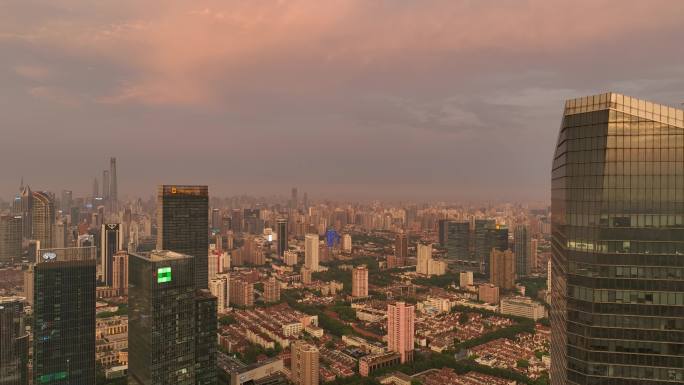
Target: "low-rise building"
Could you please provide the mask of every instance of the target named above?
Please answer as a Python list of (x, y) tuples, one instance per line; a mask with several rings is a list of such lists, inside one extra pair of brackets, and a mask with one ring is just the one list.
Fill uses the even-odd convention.
[(535, 321), (546, 317), (546, 308), (540, 303), (526, 297), (508, 297), (501, 300), (500, 310), (502, 314), (510, 315), (534, 319)]

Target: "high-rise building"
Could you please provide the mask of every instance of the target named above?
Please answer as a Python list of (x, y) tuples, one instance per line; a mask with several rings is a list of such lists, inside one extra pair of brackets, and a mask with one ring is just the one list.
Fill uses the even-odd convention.
[(440, 219), (438, 222), (438, 240), (440, 247), (446, 247), (448, 239), (448, 222), (450, 222), (446, 219)]
[(305, 261), (304, 266), (313, 272), (319, 271), (319, 234), (306, 234), (305, 239)]
[(298, 193), (297, 188), (292, 188), (291, 195), (290, 204), (290, 208), (293, 209), (297, 209), (298, 207)]
[(217, 299), (217, 313), (221, 314), (227, 311), (230, 303), (229, 298), (229, 276), (226, 274), (219, 274), (213, 279), (209, 282), (209, 288), (211, 292)]
[(60, 202), (60, 207), (62, 211), (63, 214), (65, 215), (70, 213), (73, 202), (73, 192), (70, 190), (62, 190)]
[(268, 303), (279, 302), (280, 300), (280, 290), (281, 286), (280, 281), (275, 278), (276, 277), (272, 277), (264, 282), (264, 302)]
[(111, 156), (110, 161), (110, 185), (109, 190), (110, 205), (112, 212), (116, 212), (118, 209), (118, 188), (117, 173), (116, 158)]
[(405, 260), (408, 256), (408, 236), (405, 232), (401, 232), (396, 235), (395, 242), (395, 255), (397, 258)]
[(22, 256), (22, 215), (0, 215), (0, 262), (4, 262), (4, 263), (20, 261)]
[(532, 265), (531, 256), (532, 258), (531, 245), (530, 232), (527, 225), (519, 225), (515, 227), (514, 234), (514, 251), (516, 262), (516, 273), (518, 277), (523, 277), (531, 275)]
[(218, 233), (220, 232), (222, 220), (221, 222), (221, 214), (219, 209), (215, 208), (211, 210), (211, 228), (213, 232)]
[(253, 283), (247, 281), (239, 277), (231, 277), (229, 284), (229, 294), (230, 302), (238, 306), (245, 307), (252, 307), (254, 304), (254, 287)]
[(415, 321), (415, 309), (414, 305), (409, 305), (403, 302), (397, 302), (388, 304), (387, 315), (387, 338), (389, 350), (400, 354), (402, 364), (413, 360)]
[(194, 352), (195, 366), (195, 385), (217, 385), (217, 333), (218, 329), (217, 314), (217, 298), (207, 289), (197, 289), (195, 292), (194, 304), (195, 320), (194, 326), (195, 336)]
[(277, 233), (277, 253), (278, 257), (283, 258), (285, 252), (288, 248), (288, 233), (287, 231), (288, 223), (287, 219), (279, 218), (276, 223)]
[(298, 258), (297, 253), (293, 251), (285, 251), (283, 259), (284, 259), (284, 263), (289, 266), (293, 266), (297, 264)]
[(418, 242), (417, 247), (417, 258), (416, 273), (424, 275), (429, 275), (429, 265), (432, 258), (432, 244), (428, 243)]
[(128, 251), (118, 251), (113, 255), (112, 262), (112, 288), (117, 291), (117, 295), (124, 296), (128, 295), (128, 284), (129, 280), (128, 275)]
[(342, 251), (348, 254), (352, 252), (352, 237), (350, 234), (346, 233), (342, 235)]
[(307, 266), (302, 266), (300, 270), (301, 278), (301, 280), (304, 285), (307, 285), (312, 283), (312, 270), (306, 267)]
[(32, 229), (32, 238), (40, 242), (40, 248), (50, 248), (53, 246), (53, 242), (55, 215), (54, 198), (47, 192), (34, 191), (32, 194), (31, 221)]
[(99, 181), (98, 180), (96, 176), (93, 180), (92, 191), (92, 198), (95, 198), (100, 197)]
[(101, 196), (104, 200), (108, 200), (110, 196), (110, 178), (109, 171), (107, 170), (103, 170), (102, 177), (102, 191)]
[[(471, 245), (470, 222), (465, 222), (448, 221), (444, 223), (446, 235), (445, 247), (447, 248), (447, 259), (459, 261), (459, 264), (470, 270), (475, 270), (479, 269), (479, 262), (473, 261), (471, 250)], [(440, 227), (442, 224), (440, 221)]]
[(29, 336), (25, 329), (24, 303), (22, 298), (12, 297), (0, 297), (0, 385), (29, 385), (28, 363), (29, 351), (28, 347), (29, 343)]
[(302, 340), (296, 340), (291, 345), (291, 366), (292, 382), (296, 385), (319, 385), (319, 350), (313, 345), (309, 344)]
[(154, 251), (148, 255), (131, 254), (129, 258), (129, 364), (128, 371), (130, 383), (137, 385), (163, 385), (168, 384), (195, 385), (195, 285), (194, 262), (192, 256), (169, 251)]
[(530, 259), (531, 269), (536, 269), (540, 268), (539, 264), (538, 255), (538, 241), (535, 237), (530, 240)]
[(368, 270), (365, 265), (361, 265), (353, 268), (352, 273), (352, 297), (368, 297), (368, 283), (369, 285)]
[(95, 384), (96, 378), (95, 355), (95, 331), (96, 247), (90, 247), (55, 249), (41, 249), (33, 273), (34, 282), (33, 289), (33, 384), (80, 385)]
[(208, 186), (169, 185), (161, 185), (158, 190), (157, 221), (157, 250), (169, 250), (193, 256), (195, 267), (194, 271), (195, 277), (195, 285), (197, 289), (208, 288), (208, 250), (209, 246), (208, 211)]
[[(492, 222), (486, 224), (484, 228), (484, 243), (479, 245), (478, 246), (479, 252), (484, 253), (478, 258), (482, 266), (482, 271), (487, 275), (489, 275), (490, 269), (489, 263), (490, 259), (489, 256), (492, 249), (503, 251), (509, 249), (508, 240), (509, 232), (506, 226), (496, 224)], [(476, 236), (476, 242), (478, 239)]]
[(22, 216), (22, 239), (32, 239), (32, 216), (33, 194), (29, 186), (21, 186), (19, 197), (18, 195), (15, 199), (13, 210), (15, 214)]
[(515, 286), (515, 256), (511, 250), (501, 251), (497, 249), (492, 249), (490, 256), (490, 283), (503, 289), (513, 289)]
[(102, 224), (100, 231), (100, 266), (102, 274), (102, 282), (107, 286), (113, 287), (113, 257), (118, 251), (123, 250), (123, 238), (120, 224)]
[(684, 383), (684, 215), (684, 110), (612, 93), (567, 100), (552, 166), (552, 210), (551, 366), (550, 377), (553, 385), (585, 384), (656, 385)]

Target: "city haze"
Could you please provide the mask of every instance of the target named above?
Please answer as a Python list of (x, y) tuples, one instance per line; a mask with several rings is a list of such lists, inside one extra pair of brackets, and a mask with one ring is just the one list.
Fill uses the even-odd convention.
[(150, 196), (158, 183), (171, 182), (208, 184), (212, 195), (287, 193), (290, 185), (317, 197), (368, 199), (489, 199), (544, 200), (549, 199), (550, 164), (565, 99), (611, 90), (672, 105), (684, 102), (683, 2), (670, 1), (479, 2), (461, 1), (270, 1), (104, 1), (100, 2), (11, 0), (0, 3), (0, 107), (2, 111), (0, 155), (3, 176), (0, 193), (5, 200), (17, 192), (21, 177), (35, 190), (71, 189), (79, 196), (90, 193), (93, 179), (100, 176), (111, 155), (119, 160), (119, 196)]

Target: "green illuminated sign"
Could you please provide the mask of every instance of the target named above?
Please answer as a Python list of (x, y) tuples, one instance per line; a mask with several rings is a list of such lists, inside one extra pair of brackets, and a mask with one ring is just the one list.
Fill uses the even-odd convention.
[(157, 281), (159, 283), (161, 283), (170, 282), (172, 278), (171, 273), (171, 268), (169, 267), (165, 267), (161, 268), (158, 268)]
[(45, 375), (41, 375), (38, 379), (38, 382), (42, 384), (49, 383), (55, 381), (63, 380), (67, 378), (68, 376), (67, 372), (58, 372), (56, 373), (49, 374)]

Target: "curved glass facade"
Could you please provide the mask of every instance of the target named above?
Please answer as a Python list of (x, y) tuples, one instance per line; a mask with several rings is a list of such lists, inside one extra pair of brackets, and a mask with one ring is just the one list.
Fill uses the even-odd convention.
[(684, 111), (612, 93), (567, 100), (553, 162), (552, 177), (552, 346), (552, 385), (578, 384), (627, 385), (684, 384)]

